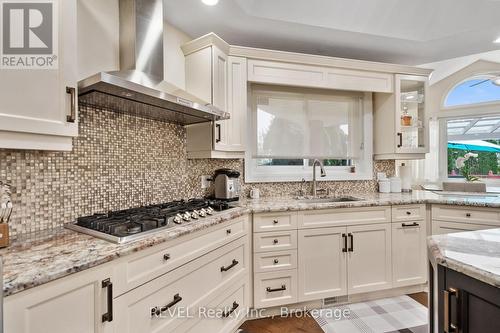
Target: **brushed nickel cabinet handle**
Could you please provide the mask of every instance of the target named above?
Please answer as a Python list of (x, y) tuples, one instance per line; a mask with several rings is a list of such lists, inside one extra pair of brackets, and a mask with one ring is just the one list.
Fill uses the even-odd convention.
[(76, 97), (77, 99), (76, 93), (76, 89), (73, 87), (66, 87), (66, 93), (69, 94), (70, 94), (71, 101), (70, 106), (70, 115), (67, 115), (67, 122), (74, 123), (76, 119)]
[[(458, 325), (454, 323), (452, 323), (451, 314), (451, 297), (454, 296), (458, 299), (458, 290), (454, 288), (447, 288), (449, 289), (443, 291), (443, 305), (444, 318), (443, 323), (444, 327), (443, 329), (445, 333), (449, 333), (458, 332)], [(456, 308), (457, 313), (459, 312), (458, 305)]]

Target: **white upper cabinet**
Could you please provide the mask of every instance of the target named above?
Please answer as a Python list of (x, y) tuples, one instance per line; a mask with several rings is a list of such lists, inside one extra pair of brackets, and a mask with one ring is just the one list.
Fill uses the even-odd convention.
[(249, 60), (248, 64), (249, 68), (248, 77), (251, 82), (294, 86), (358, 91), (377, 92), (393, 92), (393, 75), (389, 73), (326, 67), (305, 65), (274, 61)]
[(247, 58), (228, 56), (230, 46), (214, 34), (208, 34), (182, 46), (186, 59), (186, 90), (201, 99), (229, 113), (231, 119), (208, 123), (191, 125), (187, 126), (187, 150), (189, 158), (238, 158), (243, 157), (245, 146), (247, 98)]
[(185, 56), (185, 72), (186, 90), (207, 103), (215, 106), (224, 111), (227, 109), (227, 81), (229, 45), (212, 33), (185, 44), (181, 47)]
[(396, 74), (395, 77), (395, 90), (394, 94), (384, 94), (380, 93), (374, 94), (374, 151), (375, 159), (423, 159), (429, 151), (429, 137), (427, 103), (428, 78), (425, 76), (403, 75)]
[[(78, 135), (77, 94), (77, 47), (76, 0), (52, 0), (52, 9), (48, 7), (41, 10), (42, 16), (42, 24), (53, 25), (53, 36), (38, 36), (30, 30), (31, 38), (27, 41), (16, 41), (13, 36), (11, 40), (5, 42), (17, 47), (23, 47), (17, 54), (25, 52), (27, 58), (36, 59), (37, 63), (52, 61), (56, 61), (58, 66), (38, 67), (31, 65), (24, 68), (0, 68), (0, 148), (54, 150), (71, 150), (72, 146), (71, 138)], [(7, 14), (15, 23), (16, 10), (10, 10)], [(17, 26), (13, 24), (10, 29), (30, 29), (22, 25)], [(52, 46), (52, 52), (43, 55), (33, 54), (47, 52), (45, 48)], [(51, 10), (55, 16), (52, 21), (49, 16)], [(40, 49), (32, 51), (34, 45)], [(4, 48), (3, 60), (7, 56)], [(17, 55), (17, 59), (26, 57)], [(11, 30), (11, 36), (16, 33)], [(4, 6), (4, 13), (8, 9)]]

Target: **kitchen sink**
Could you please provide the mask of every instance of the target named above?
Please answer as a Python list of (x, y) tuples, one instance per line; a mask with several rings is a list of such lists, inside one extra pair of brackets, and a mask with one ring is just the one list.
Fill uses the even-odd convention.
[(297, 199), (298, 202), (303, 203), (327, 203), (348, 202), (352, 202), (361, 201), (364, 199), (353, 197), (347, 196), (349, 197), (342, 197), (322, 198), (303, 198)]

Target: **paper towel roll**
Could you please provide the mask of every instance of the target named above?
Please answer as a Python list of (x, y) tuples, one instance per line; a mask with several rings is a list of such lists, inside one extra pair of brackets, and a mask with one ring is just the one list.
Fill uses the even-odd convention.
[(407, 192), (411, 191), (412, 176), (411, 167), (406, 165), (403, 163), (399, 168), (399, 176), (401, 179), (401, 187), (403, 192)]

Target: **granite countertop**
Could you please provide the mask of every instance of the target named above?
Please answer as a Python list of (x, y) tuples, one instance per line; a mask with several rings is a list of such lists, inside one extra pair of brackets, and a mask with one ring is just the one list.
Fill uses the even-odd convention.
[(29, 234), (17, 239), (6, 249), (0, 250), (4, 263), (4, 295), (8, 296), (26, 289), (31, 288), (88, 268), (93, 267), (130, 254), (218, 224), (251, 212), (291, 211), (317, 209), (359, 207), (424, 203), (434, 203), (454, 205), (486, 207), (500, 207), (500, 197), (471, 196), (464, 198), (457, 196), (446, 196), (424, 191), (415, 191), (411, 193), (397, 193), (383, 194), (379, 193), (361, 194), (350, 194), (364, 200), (355, 202), (319, 203), (308, 203), (300, 202), (293, 198), (264, 198), (256, 200), (247, 199), (239, 201), (239, 206), (221, 213), (213, 217), (195, 221), (150, 235), (145, 238), (125, 244), (116, 244), (84, 234), (61, 228), (53, 230)]
[(433, 264), (439, 264), (496, 287), (500, 287), (500, 229), (490, 229), (484, 230), (432, 236), (428, 238), (428, 250), (429, 258)]
[(130, 254), (177, 238), (230, 220), (248, 213), (248, 209), (244, 207), (237, 207), (208, 218), (198, 220), (158, 232), (141, 239), (128, 243), (118, 244), (63, 228), (30, 234), (14, 240), (9, 247), (0, 251), (4, 263), (3, 270), (4, 284), (3, 288), (4, 296), (8, 296), (16, 293), (89, 268), (99, 265)]
[(251, 211), (256, 213), (263, 212), (282, 211), (305, 210), (323, 209), (332, 208), (345, 208), (375, 206), (392, 205), (415, 204), (424, 203), (484, 207), (491, 207), (496, 208), (500, 207), (500, 195), (483, 195), (474, 193), (438, 194), (436, 192), (422, 191), (414, 191), (410, 193), (386, 193), (352, 194), (347, 195), (363, 200), (358, 201), (344, 202), (329, 202), (315, 203), (301, 202), (293, 198), (272, 198), (250, 199), (242, 200), (240, 204), (248, 207)]

